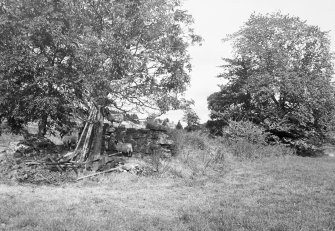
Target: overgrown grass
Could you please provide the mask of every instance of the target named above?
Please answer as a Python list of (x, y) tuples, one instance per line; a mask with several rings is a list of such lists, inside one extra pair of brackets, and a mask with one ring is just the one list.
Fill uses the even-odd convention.
[(228, 167), (229, 163), (230, 155), (223, 142), (218, 139), (211, 138), (206, 134), (199, 131), (195, 132), (188, 132), (176, 130), (172, 134), (172, 136), (175, 141), (176, 148), (174, 156), (171, 159), (161, 158), (159, 153), (155, 156), (151, 157), (151, 162), (155, 167), (157, 174), (155, 175), (169, 176), (183, 178), (192, 178), (200, 176), (212, 175), (219, 168)]
[(233, 132), (233, 136), (228, 137), (210, 137), (207, 133), (200, 131), (190, 132), (186, 132), (182, 130), (174, 130), (172, 136), (175, 141), (176, 147), (174, 158), (170, 159), (163, 159), (158, 153), (150, 157), (150, 163), (155, 170), (156, 175), (171, 176), (183, 178), (195, 178), (199, 176), (209, 176), (218, 172), (229, 171), (233, 162), (237, 160), (250, 160), (279, 157), (293, 155), (294, 151), (290, 148), (280, 143), (270, 145), (265, 142), (265, 136), (260, 129), (253, 127), (249, 128), (243, 124), (238, 124), (238, 128), (243, 127), (243, 131), (239, 130), (235, 127)]
[[(286, 230), (335, 230), (335, 158), (326, 157), (320, 158), (305, 158), (285, 154), (275, 146), (258, 146), (252, 142), (244, 145), (235, 143), (243, 156), (233, 153), (234, 147), (230, 141), (230, 147), (224, 139), (213, 139), (200, 132), (177, 132), (174, 136), (177, 143), (175, 156), (169, 160), (159, 156), (147, 163), (157, 166), (155, 174), (147, 176), (139, 176), (128, 173), (112, 173), (57, 187), (53, 186), (40, 186), (13, 184), (0, 184), (0, 230), (176, 230), (271, 230), (275, 231)], [(272, 147), (267, 150), (263, 147)], [(250, 158), (254, 161), (245, 161)], [(250, 156), (246, 155), (249, 150)], [(251, 144), (256, 146), (246, 146)]]
[(75, 184), (66, 185), (62, 187), (40, 186), (0, 185), (0, 226), (4, 230), (335, 230), (335, 184), (334, 180), (335, 172), (335, 160), (330, 158), (306, 158), (290, 156), (259, 160), (251, 162), (236, 162), (231, 171), (221, 174), (213, 175), (205, 180), (199, 177), (191, 180), (183, 178), (170, 178), (142, 177), (129, 174), (114, 174), (103, 176), (97, 181), (93, 180), (88, 180)]

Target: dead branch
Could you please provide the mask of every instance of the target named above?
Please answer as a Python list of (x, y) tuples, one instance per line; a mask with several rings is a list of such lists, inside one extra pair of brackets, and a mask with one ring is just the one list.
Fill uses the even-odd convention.
[(60, 166), (59, 163), (56, 162), (52, 157), (48, 157), (49, 160), (54, 164), (55, 164), (55, 165), (60, 172), (64, 171), (63, 170)]
[(38, 165), (43, 164), (39, 162), (31, 161), (33, 162), (25, 162), (26, 165)]
[(104, 171), (100, 172), (85, 176), (81, 177), (76, 180), (77, 181), (87, 178), (91, 177), (105, 173), (106, 173), (118, 170), (120, 168), (111, 168), (111, 169)]
[(111, 156), (119, 155), (117, 154), (122, 154), (122, 152), (115, 152), (117, 153), (108, 154), (109, 158)]

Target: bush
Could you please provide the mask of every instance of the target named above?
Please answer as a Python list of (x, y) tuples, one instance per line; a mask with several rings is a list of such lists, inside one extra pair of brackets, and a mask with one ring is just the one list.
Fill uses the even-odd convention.
[(261, 158), (270, 157), (282, 156), (291, 155), (295, 153), (293, 149), (284, 145), (279, 143), (270, 145), (270, 144), (251, 143), (250, 141), (242, 139), (238, 140), (234, 141), (236, 142), (230, 142), (229, 148), (232, 154), (240, 159), (257, 159)]
[(262, 128), (249, 121), (230, 121), (228, 126), (223, 129), (223, 133), (226, 138), (233, 141), (244, 140), (250, 143), (259, 144), (266, 144), (266, 139), (270, 134), (268, 133)]
[(230, 121), (229, 126), (223, 130), (224, 137), (231, 152), (235, 156), (241, 159), (256, 159), (266, 157), (277, 156), (290, 155), (294, 153), (294, 150), (287, 146), (283, 144), (279, 143), (268, 144), (267, 140), (271, 133), (266, 132), (262, 127), (260, 127), (249, 121), (240, 121), (238, 122), (234, 121)]

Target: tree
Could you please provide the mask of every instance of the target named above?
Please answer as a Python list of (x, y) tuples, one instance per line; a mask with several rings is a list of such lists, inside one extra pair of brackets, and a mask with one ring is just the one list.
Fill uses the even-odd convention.
[[(80, 40), (80, 58), (82, 62), (82, 75), (89, 91), (89, 96), (96, 101), (106, 101), (106, 104), (120, 111), (142, 111), (148, 108), (165, 112), (167, 110), (180, 107), (184, 101), (180, 100), (181, 93), (185, 91), (190, 79), (189, 72), (191, 68), (187, 48), (190, 44), (200, 41), (200, 37), (196, 36), (189, 27), (192, 22), (191, 16), (179, 9), (179, 0), (140, 1), (136, 0), (102, 1), (75, 1), (73, 9), (77, 10), (73, 13), (77, 18), (75, 28), (85, 28), (80, 33), (85, 33), (85, 37)], [(185, 28), (189, 28), (190, 34), (186, 34)]]
[(189, 108), (187, 109), (186, 109), (183, 117), (183, 121), (187, 123), (187, 126), (184, 128), (188, 131), (193, 131), (197, 129), (200, 123), (200, 119), (199, 117), (193, 109)]
[[(73, 2), (74, 15), (78, 18), (76, 28), (84, 28), (79, 32), (86, 35), (79, 38), (79, 56), (82, 64), (81, 73), (87, 93), (88, 101), (97, 108), (96, 113), (100, 112), (99, 108), (110, 107), (123, 113), (134, 111), (141, 112), (146, 109), (157, 110), (161, 113), (168, 110), (182, 107), (187, 102), (180, 98), (189, 82), (190, 63), (187, 47), (193, 43), (201, 41), (200, 37), (195, 35), (190, 27), (192, 20), (191, 16), (179, 9), (180, 4), (179, 0), (155, 0), (141, 1), (137, 0), (99, 1), (86, 0)], [(98, 137), (94, 142), (98, 147), (101, 143), (102, 121), (100, 118), (94, 137)], [(93, 150), (92, 158), (100, 154)], [(89, 133), (85, 140), (89, 140)], [(94, 149), (99, 150), (99, 147)]]
[(228, 83), (221, 86), (221, 90), (207, 97), (212, 119), (227, 122), (231, 120), (249, 120), (261, 125), (273, 133), (283, 138), (300, 139), (313, 135), (321, 135), (325, 130), (333, 125), (334, 120), (333, 116), (335, 107), (334, 94), (334, 89), (331, 82), (333, 72), (332, 57), (330, 50), (330, 43), (327, 32), (321, 31), (319, 27), (308, 25), (296, 17), (276, 13), (263, 15), (252, 14), (250, 18), (239, 31), (226, 37), (225, 41), (233, 41), (234, 55), (233, 59), (224, 59), (225, 63), (223, 66), (224, 72), (218, 76), (226, 79)]
[(2, 93), (0, 97), (0, 119), (6, 118), (13, 129), (19, 131), (23, 124), (33, 121), (39, 121), (39, 135), (45, 136), (47, 130), (55, 126), (55, 124), (66, 124), (70, 122), (69, 117), (72, 111), (72, 103), (75, 98), (80, 99), (80, 90), (82, 86), (78, 79), (78, 75), (74, 64), (76, 45), (72, 42), (73, 38), (70, 28), (70, 19), (64, 9), (65, 5), (62, 1), (37, 1), (33, 0), (21, 1), (16, 1), (9, 0), (1, 2), (0, 11), (2, 16), (0, 20), (0, 90)]
[(176, 126), (176, 129), (180, 130), (184, 128), (183, 127), (180, 122), (179, 120)]
[[(81, 159), (85, 161), (91, 149), (97, 156), (101, 149), (104, 113), (109, 110), (123, 113), (144, 112), (149, 109), (162, 113), (172, 109), (183, 108), (188, 102), (181, 97), (189, 84), (191, 65), (187, 48), (192, 44), (200, 42), (201, 38), (194, 33), (191, 27), (193, 20), (191, 16), (181, 9), (180, 0), (119, 0), (111, 1), (99, 0), (67, 1), (63, 0), (25, 1), (6, 0), (1, 6), (1, 11), (6, 13), (5, 21), (0, 24), (1, 28), (8, 30), (0, 47), (8, 47), (3, 54), (6, 59), (1, 59), (1, 66), (6, 66), (7, 62), (14, 62), (1, 72), (0, 80), (5, 80), (5, 84), (0, 87), (8, 97), (0, 99), (4, 109), (16, 100), (23, 106), (18, 109), (15, 108), (0, 116), (9, 118), (13, 117), (17, 120), (23, 118), (23, 123), (39, 120), (46, 124), (53, 120), (51, 116), (68, 108), (74, 111), (78, 107), (90, 112), (88, 123), (82, 134), (85, 140)], [(36, 113), (36, 109), (28, 105), (31, 113), (27, 113), (26, 105), (22, 99), (27, 93), (24, 89), (31, 85), (27, 78), (45, 94), (31, 90), (30, 102), (35, 102), (34, 105), (46, 105), (40, 113)], [(18, 86), (14, 73), (25, 82)], [(15, 96), (16, 90), (22, 94), (19, 100)], [(53, 101), (59, 106), (70, 105), (65, 108), (55, 107)], [(54, 95), (50, 95), (49, 88), (53, 89)], [(32, 46), (36, 39), (38, 47)], [(25, 62), (21, 65), (22, 56)], [(93, 133), (95, 138), (92, 142)], [(24, 77), (29, 74), (29, 78)]]

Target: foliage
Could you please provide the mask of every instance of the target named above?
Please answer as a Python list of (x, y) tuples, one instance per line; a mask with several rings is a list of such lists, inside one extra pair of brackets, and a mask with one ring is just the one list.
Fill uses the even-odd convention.
[(180, 94), (184, 92), (189, 82), (190, 63), (187, 49), (190, 44), (200, 41), (200, 37), (195, 35), (190, 27), (192, 23), (192, 17), (180, 9), (180, 0), (166, 0), (132, 1), (128, 0), (112, 1), (87, 1), (73, 1), (71, 5), (72, 13), (75, 17), (74, 27), (80, 29), (77, 33), (81, 35), (78, 42), (79, 50), (78, 55), (81, 62), (81, 74), (85, 82), (85, 88), (92, 100), (103, 106), (108, 105), (117, 110), (126, 111), (136, 110), (141, 111), (147, 108), (158, 109), (162, 111), (181, 106), (183, 102), (179, 98)]
[(251, 143), (256, 143), (264, 145), (268, 143), (266, 141), (269, 134), (269, 133), (265, 131), (262, 127), (258, 126), (253, 123), (249, 121), (237, 121), (239, 122), (233, 121), (229, 121), (229, 126), (226, 127), (223, 132), (225, 136), (231, 140), (235, 140), (244, 139)]
[(73, 41), (73, 36), (69, 28), (70, 18), (64, 10), (64, 3), (60, 1), (53, 2), (28, 0), (29, 1), (13, 1), (9, 0), (3, 2), (0, 7), (1, 14), (0, 23), (1, 36), (0, 49), (0, 90), (2, 93), (0, 97), (0, 118), (7, 118), (9, 123), (14, 130), (18, 131), (26, 123), (32, 121), (39, 121), (41, 127), (40, 131), (41, 135), (45, 135), (46, 129), (51, 127), (55, 123), (62, 123), (66, 122), (71, 110), (70, 102), (73, 97), (81, 98), (80, 91), (81, 85), (78, 81), (76, 68), (74, 64), (76, 47)]
[(124, 116), (124, 120), (129, 121), (130, 121), (136, 124), (140, 124), (139, 118), (138, 118), (137, 114), (127, 114)]
[(265, 131), (265, 129), (249, 121), (229, 121), (229, 125), (223, 131), (223, 136), (227, 146), (233, 155), (241, 159), (257, 159), (267, 157), (284, 156), (294, 154), (294, 151), (290, 148), (283, 144), (276, 142), (269, 144), (269, 138), (271, 138), (271, 134)]
[(217, 120), (208, 120), (205, 125), (206, 128), (210, 133), (211, 134), (215, 136), (223, 136), (223, 132), (222, 132), (224, 127), (228, 125), (227, 121), (219, 119), (215, 119)]
[(221, 90), (207, 97), (212, 120), (231, 121), (249, 120), (261, 125), (268, 131), (276, 135), (282, 139), (287, 138), (294, 140), (322, 134), (327, 129), (331, 129), (334, 122), (333, 113), (335, 109), (334, 90), (331, 81), (333, 70), (328, 33), (322, 31), (316, 26), (310, 26), (296, 17), (276, 13), (272, 14), (262, 15), (253, 14), (239, 31), (227, 37), (226, 41), (232, 40), (235, 53), (234, 59), (224, 59), (225, 63), (223, 66), (224, 72), (218, 76), (226, 79), (229, 83), (221, 86)]
[(146, 1), (130, 0), (108, 1), (99, 0), (71, 1), (60, 0), (54, 1), (40, 1), (32, 0), (24, 1), (4, 0), (0, 7), (1, 14), (0, 23), (1, 34), (0, 51), (0, 90), (4, 93), (0, 97), (0, 121), (4, 118), (12, 119), (14, 125), (20, 125), (32, 121), (40, 121), (40, 134), (45, 135), (46, 131), (56, 124), (60, 126), (69, 121), (71, 116), (79, 109), (87, 109), (92, 106), (110, 107), (118, 111), (129, 112), (133, 110), (142, 111), (148, 108), (164, 111), (182, 106), (188, 102), (180, 98), (190, 81), (189, 72), (191, 68), (187, 49), (189, 45), (200, 42), (201, 38), (193, 33), (191, 26), (193, 22), (192, 17), (180, 8), (180, 0), (150, 0)]
[(188, 131), (192, 131), (197, 130), (198, 127), (200, 123), (200, 119), (199, 117), (193, 109), (189, 108), (187, 108), (184, 113), (183, 120), (183, 121), (187, 123), (187, 126), (184, 128)]
[(179, 129), (183, 129), (183, 127), (180, 122), (179, 120), (176, 126), (176, 129), (181, 130)]

